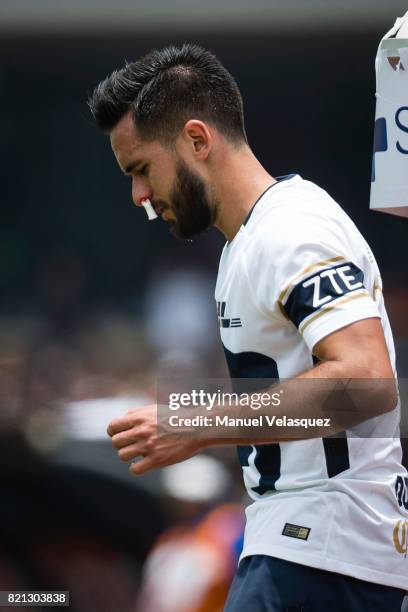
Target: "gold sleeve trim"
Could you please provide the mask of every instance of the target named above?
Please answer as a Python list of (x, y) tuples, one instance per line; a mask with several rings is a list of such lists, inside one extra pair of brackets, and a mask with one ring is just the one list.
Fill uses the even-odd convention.
[(334, 309), (339, 305), (342, 305), (348, 302), (365, 297), (370, 297), (368, 290), (364, 290), (349, 296), (343, 298), (338, 300), (335, 304), (330, 305), (323, 308), (318, 312), (314, 315), (309, 318), (304, 324), (299, 327), (299, 330), (302, 334), (306, 328), (313, 322), (318, 318), (330, 311)]

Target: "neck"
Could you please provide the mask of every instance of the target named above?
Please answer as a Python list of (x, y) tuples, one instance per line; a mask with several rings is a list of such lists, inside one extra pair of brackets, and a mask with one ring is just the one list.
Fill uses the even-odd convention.
[(214, 190), (214, 195), (218, 204), (217, 217), (214, 224), (224, 235), (229, 242), (233, 239), (257, 200), (267, 188), (277, 182), (263, 167), (246, 144), (238, 149), (227, 148), (219, 152), (214, 161), (214, 170), (211, 182)]

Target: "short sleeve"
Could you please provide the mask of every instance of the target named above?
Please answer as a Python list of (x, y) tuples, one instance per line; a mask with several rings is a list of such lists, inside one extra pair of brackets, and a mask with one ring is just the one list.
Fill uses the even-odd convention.
[(311, 351), (317, 342), (329, 334), (358, 320), (380, 316), (377, 306), (371, 296), (372, 278), (376, 272), (369, 267), (375, 265), (374, 261), (370, 262), (364, 249), (365, 241), (352, 223), (345, 228), (335, 219), (314, 219), (301, 215), (295, 218), (286, 215), (280, 217), (277, 223), (265, 227), (259, 236), (257, 252), (252, 261), (257, 263), (248, 272), (253, 284), (256, 301), (267, 316), (282, 318), (296, 327)]

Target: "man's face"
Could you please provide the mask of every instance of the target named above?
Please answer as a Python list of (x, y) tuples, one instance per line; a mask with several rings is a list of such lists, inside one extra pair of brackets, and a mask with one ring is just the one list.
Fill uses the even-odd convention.
[(155, 211), (171, 225), (172, 232), (179, 238), (189, 238), (207, 229), (215, 220), (217, 205), (215, 198), (210, 195), (210, 188), (200, 176), (190, 168), (186, 162), (173, 150), (167, 149), (157, 141), (143, 141), (138, 134), (130, 112), (128, 112), (113, 129), (110, 135), (112, 148), (119, 165), (125, 174), (132, 177), (132, 197), (135, 204), (140, 206), (143, 199), (150, 199)]

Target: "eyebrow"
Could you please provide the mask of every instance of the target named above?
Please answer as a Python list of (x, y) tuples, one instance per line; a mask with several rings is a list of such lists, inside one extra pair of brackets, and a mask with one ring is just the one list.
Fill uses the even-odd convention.
[(127, 175), (134, 171), (138, 166), (143, 164), (143, 160), (136, 160), (127, 165), (124, 171), (124, 174)]

